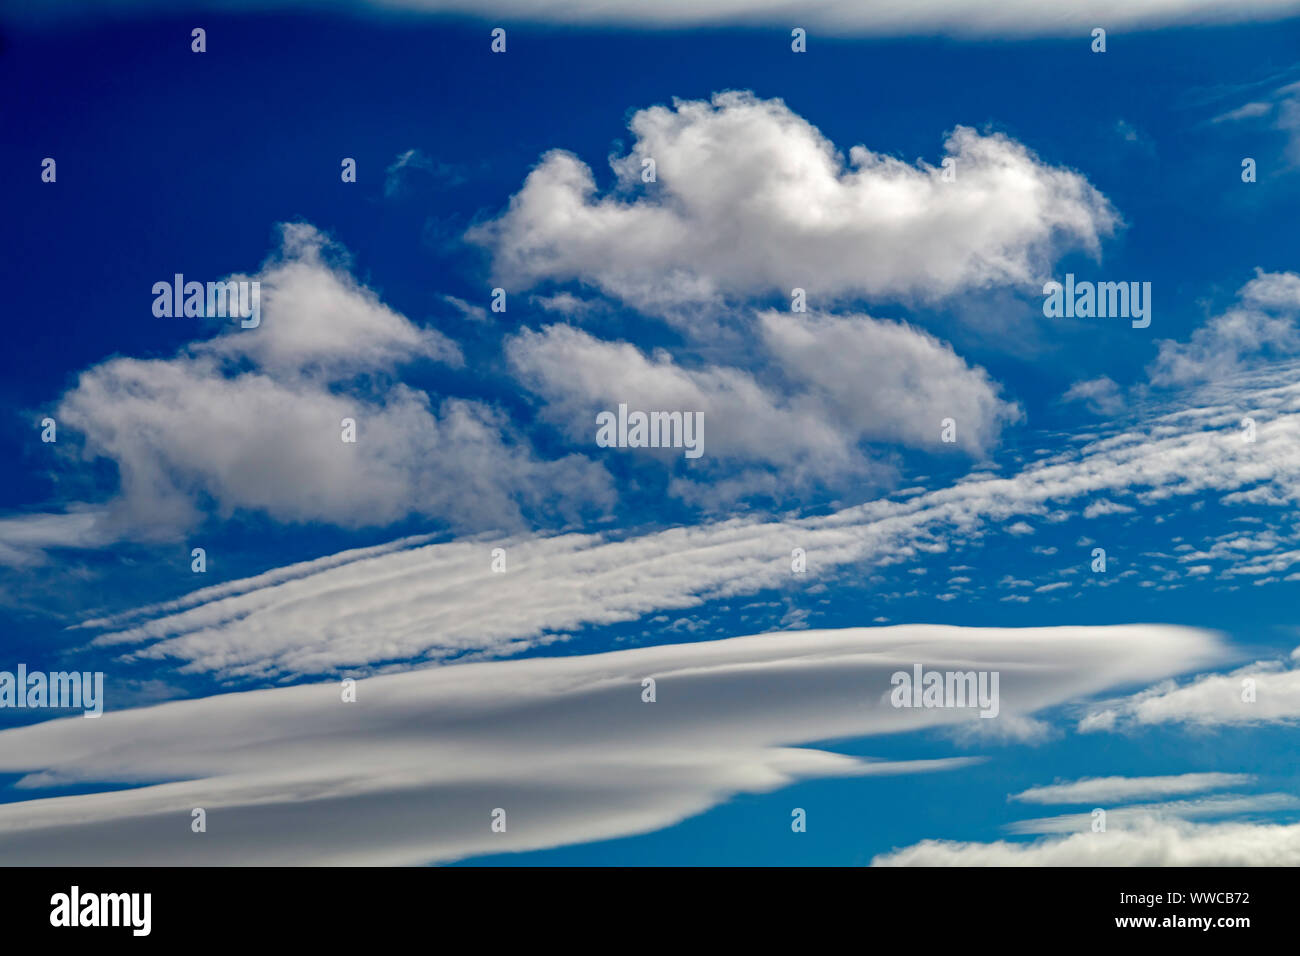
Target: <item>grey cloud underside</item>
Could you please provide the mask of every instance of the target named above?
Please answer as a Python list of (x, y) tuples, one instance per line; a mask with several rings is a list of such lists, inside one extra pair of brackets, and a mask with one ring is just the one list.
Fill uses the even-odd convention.
[[(25, 774), (19, 788), (74, 782), (142, 784), (132, 789), (0, 804), (0, 857), (13, 864), (418, 864), (614, 837), (662, 828), (740, 793), (766, 792), (805, 778), (954, 769), (970, 759), (883, 763), (797, 747), (801, 743), (983, 722), (974, 709), (896, 709), (889, 704), (890, 675), (922, 661), (929, 669), (1000, 671), (1001, 718), (1022, 716), (1112, 687), (1143, 683), (1222, 659), (1224, 649), (1214, 635), (1193, 629), (1149, 625), (1028, 629), (980, 629), (919, 625), (774, 634), (572, 657), (477, 663), (370, 678), (358, 683), (356, 703), (343, 703), (337, 683), (261, 690), (45, 723), (0, 733), (0, 772)], [(190, 832), (191, 809), (207, 811), (207, 833)], [(642, 679), (655, 677), (657, 702), (642, 702)], [(507, 833), (489, 830), (496, 807), (507, 812)]]

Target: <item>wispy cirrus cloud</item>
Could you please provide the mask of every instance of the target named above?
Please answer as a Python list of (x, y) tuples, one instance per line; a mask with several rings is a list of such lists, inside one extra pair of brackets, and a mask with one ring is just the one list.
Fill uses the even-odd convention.
[(1008, 797), (1009, 801), (1038, 804), (1061, 804), (1111, 802), (1160, 796), (1177, 795), (1244, 785), (1252, 782), (1254, 778), (1246, 774), (1208, 773), (1188, 773), (1176, 775), (1137, 777), (1098, 777), (1034, 787)]
[(1268, 120), (1272, 128), (1287, 135), (1286, 157), (1292, 168), (1300, 166), (1300, 82), (1290, 82), (1274, 90), (1262, 99), (1254, 99), (1214, 117), (1210, 122), (1215, 124), (1230, 123), (1259, 124), (1254, 122)]
[[(1148, 820), (1191, 820), (1238, 817), (1290, 811), (1300, 808), (1300, 798), (1288, 793), (1263, 793), (1259, 794), (1228, 794), (1165, 802), (1104, 807), (1107, 830), (1139, 825)], [(1066, 834), (1091, 832), (1095, 818), (1091, 811), (1018, 821), (1007, 825), (1005, 829), (1014, 834)]]

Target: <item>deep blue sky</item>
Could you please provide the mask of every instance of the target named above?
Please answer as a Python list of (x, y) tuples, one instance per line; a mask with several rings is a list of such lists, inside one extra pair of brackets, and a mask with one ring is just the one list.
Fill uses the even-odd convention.
[[(1106, 55), (1091, 54), (1087, 37), (959, 40), (811, 37), (808, 55), (791, 55), (787, 30), (751, 28), (644, 32), (509, 24), (509, 54), (490, 54), (487, 23), (401, 16), (207, 15), (5, 28), (0, 66), (0, 195), (6, 255), (0, 257), (9, 347), (0, 352), (0, 514), (21, 515), (109, 497), (117, 479), (111, 463), (59, 459), (36, 440), (37, 424), (84, 370), (114, 355), (160, 359), (202, 334), (192, 319), (155, 319), (149, 287), (179, 271), (200, 280), (255, 269), (274, 247), (276, 223), (307, 220), (351, 252), (353, 274), (399, 313), (454, 337), (467, 354), (464, 369), (416, 369), (411, 380), (439, 394), (485, 399), (527, 424), (533, 408), (505, 376), (499, 342), (512, 330), (553, 320), (525, 302), (485, 329), (454, 315), (443, 294), (486, 305), (490, 286), (485, 254), (457, 242), (467, 226), (497, 215), (547, 149), (570, 149), (592, 167), (602, 188), (613, 181), (605, 157), (627, 152), (631, 111), (735, 88), (782, 99), (844, 152), (857, 143), (911, 161), (939, 162), (944, 134), (958, 123), (1007, 133), (1051, 165), (1075, 168), (1114, 203), (1128, 227), (1103, 245), (1102, 265), (1072, 254), (1055, 271), (1153, 282), (1157, 317), (1145, 333), (1102, 323), (1050, 327), (1026, 321), (1014, 337), (988, 336), (963, 318), (963, 309), (1006, 309), (1032, 319), (1041, 302), (1023, 289), (937, 306), (871, 302), (871, 314), (913, 320), (983, 367), (1025, 408), (1026, 420), (1006, 431), (997, 460), (1006, 463), (1098, 424), (1078, 405), (1059, 401), (1069, 383), (1106, 374), (1124, 387), (1141, 382), (1160, 338), (1184, 340), (1255, 274), (1296, 270), (1300, 173), (1287, 166), (1285, 131), (1209, 120), (1299, 79), (1300, 22), (1111, 34)], [(1044, 748), (990, 747), (988, 764), (959, 773), (806, 783), (762, 797), (742, 797), (662, 833), (524, 855), (522, 863), (864, 863), (875, 853), (929, 836), (989, 840), (1024, 808), (1008, 809), (1004, 795), (1057, 777), (1220, 770), (1261, 774), (1270, 789), (1296, 788), (1286, 731), (1268, 728), (1191, 736), (1179, 731), (1067, 737)], [(1203, 587), (1161, 593), (1129, 583), (1075, 600), (1015, 604), (989, 597), (941, 603), (928, 596), (885, 602), (865, 571), (847, 570), (807, 623), (822, 627), (869, 625), (873, 618), (980, 626), (1175, 622), (1225, 631), (1247, 660), (1294, 647), (1295, 582), (1262, 587), (1241, 598)], [(85, 641), (63, 630), (93, 611), (124, 609), (190, 592), (187, 540), (58, 552), (49, 565), (6, 572), (11, 603), (1, 649), (6, 660), (111, 662), (103, 651), (63, 655)], [(440, 526), (419, 520), (356, 531), (218, 516), (202, 532), (212, 557), (210, 584)], [(1052, 562), (1084, 562), (1080, 520), (1042, 530), (1032, 543), (1061, 549), (1053, 559), (1031, 556), (1020, 537), (994, 536), (973, 551), (922, 559), (921, 567), (976, 564), (989, 582)], [(1227, 529), (1228, 511), (1214, 502), (1158, 525), (1110, 519), (1116, 568), (1135, 566), (1182, 534), (1194, 542)], [(612, 523), (629, 530), (689, 523), (696, 517), (652, 482), (620, 501)], [(641, 622), (594, 629), (537, 653), (569, 654), (679, 638)], [(964, 752), (943, 738), (910, 736), (838, 743), (840, 751), (906, 759)], [(700, 639), (777, 628), (782, 611), (741, 620), (742, 602), (708, 608)], [(408, 149), (418, 149), (442, 169), (395, 198), (384, 197), (385, 169)], [(648, 348), (681, 344), (673, 329), (617, 312), (601, 331)], [(904, 472), (940, 488), (972, 465), (905, 452)], [(197, 696), (221, 685), (150, 662), (131, 672)], [(810, 809), (807, 839), (789, 834), (789, 808)], [(57, 158), (57, 188), (39, 181), (40, 160)], [(525, 426), (540, 450), (559, 448), (551, 431)], [(339, 161), (356, 157), (360, 182), (340, 183)], [(1240, 182), (1241, 157), (1259, 161), (1259, 183)], [(208, 53), (190, 53), (189, 30), (206, 27)], [(808, 513), (834, 506), (825, 498), (802, 503)]]

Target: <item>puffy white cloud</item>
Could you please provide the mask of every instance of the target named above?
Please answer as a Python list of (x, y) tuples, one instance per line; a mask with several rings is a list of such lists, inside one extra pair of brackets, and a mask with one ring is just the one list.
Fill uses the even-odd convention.
[[(526, 330), (506, 341), (506, 353), (518, 377), (547, 400), (543, 416), (560, 427), (572, 441), (594, 446), (597, 411), (627, 403), (631, 409), (703, 411), (705, 428), (704, 460), (760, 461), (791, 465), (809, 457), (823, 462), (825, 470), (845, 470), (862, 458), (815, 403), (805, 398), (792, 399), (764, 388), (748, 370), (715, 365), (692, 370), (678, 365), (663, 350), (648, 356), (631, 343), (603, 341), (568, 325), (554, 325), (537, 332)], [(681, 450), (653, 453), (681, 457)]]
[[(12, 864), (416, 864), (604, 839), (660, 829), (739, 794), (769, 791), (807, 778), (956, 769), (972, 758), (885, 763), (797, 746), (804, 743), (1020, 717), (1109, 687), (1158, 677), (1223, 654), (1217, 638), (1201, 630), (1156, 626), (990, 629), (920, 626), (781, 633), (577, 656), (468, 664), (369, 678), (357, 683), (355, 703), (343, 703), (337, 683), (261, 690), (43, 723), (0, 733), (0, 772), (23, 774), (19, 787), (137, 785), (130, 788), (0, 804), (0, 856)], [(934, 670), (999, 670), (1001, 711), (993, 720), (963, 708), (911, 709), (890, 706), (891, 674), (921, 661)], [(202, 806), (216, 838), (196, 840), (189, 830), (191, 808)], [(495, 807), (507, 812), (506, 833), (489, 828)], [(642, 702), (644, 678), (655, 679), (655, 703)]]
[[(718, 599), (789, 586), (791, 548), (806, 549), (809, 575), (829, 577), (848, 565), (866, 564), (877, 568), (911, 562), (918, 554), (973, 540), (1024, 519), (1072, 509), (1076, 515), (1099, 495), (1147, 507), (1177, 497), (1217, 495), (1229, 505), (1250, 503), (1289, 508), (1300, 499), (1300, 391), (1292, 367), (1285, 367), (1228, 391), (1219, 385), (1204, 392), (1206, 405), (1143, 418), (1142, 427), (1103, 437), (1028, 464), (1007, 478), (978, 473), (942, 489), (870, 502), (822, 516), (768, 520), (746, 517), (636, 535), (569, 535), (425, 544), (359, 560), (287, 572), (273, 584), (261, 578), (235, 584), (218, 600), (194, 599), (186, 611), (147, 610), (114, 624), (104, 642), (142, 644), (133, 653), (181, 659), (193, 668), (227, 673), (326, 673), (339, 667), (423, 657), (438, 659), (470, 653), (501, 654), (587, 626), (635, 620), (656, 611), (693, 608)], [(1242, 442), (1238, 426), (1241, 405), (1255, 409), (1260, 421), (1256, 443)], [(488, 550), (497, 543), (507, 548), (509, 574), (492, 574)]]
[(1136, 510), (1132, 507), (1120, 504), (1105, 499), (1101, 499), (1091, 503), (1084, 509), (1083, 516), (1088, 519), (1110, 515), (1132, 513)]
[(1300, 312), (1300, 275), (1293, 273), (1268, 273), (1257, 269), (1257, 276), (1239, 290), (1238, 303), (1196, 330), (1186, 343), (1169, 340), (1159, 341), (1159, 353), (1148, 370), (1152, 383), (1158, 386), (1181, 385), (1220, 379), (1242, 371), (1245, 360), (1293, 355), (1300, 351), (1300, 331), (1295, 324)]
[(1290, 662), (1263, 661), (1223, 674), (1204, 674), (1185, 684), (1164, 683), (1125, 698), (1099, 703), (1078, 723), (1080, 732), (1126, 730), (1145, 726), (1175, 724), (1208, 727), (1278, 723), (1291, 724), (1300, 720), (1300, 658), (1294, 653)]
[[(719, 365), (683, 366), (662, 350), (648, 356), (629, 343), (606, 342), (564, 324), (523, 332), (506, 341), (506, 353), (520, 380), (546, 400), (542, 417), (560, 427), (573, 442), (593, 445), (597, 412), (626, 403), (631, 409), (702, 411), (705, 425), (704, 455), (692, 472), (714, 465), (769, 466), (778, 472), (775, 483), (790, 490), (814, 481), (831, 486), (870, 474), (874, 465), (864, 443), (885, 442), (914, 447), (940, 448), (940, 422), (947, 417), (960, 418), (956, 446), (979, 455), (994, 445), (1003, 425), (1020, 417), (1020, 408), (1001, 399), (984, 369), (970, 367), (945, 344), (905, 324), (857, 316), (841, 317), (765, 312), (756, 317), (756, 329), (766, 353), (754, 371)], [(646, 449), (646, 454), (680, 457), (680, 453)], [(749, 490), (732, 476), (725, 488)]]
[(1039, 804), (1105, 803), (1134, 799), (1183, 794), (1246, 785), (1254, 781), (1250, 775), (1221, 773), (1188, 773), (1177, 775), (1138, 777), (1098, 777), (1034, 787), (1008, 797), (1012, 801)]
[(1084, 402), (1091, 411), (1100, 415), (1113, 416), (1123, 410), (1125, 406), (1122, 391), (1116, 382), (1107, 376), (1102, 376), (1093, 379), (1079, 381), (1072, 384), (1062, 397), (1063, 401), (1070, 402), (1079, 401)]
[(953, 443), (973, 454), (984, 454), (996, 444), (1003, 425), (1021, 419), (1020, 408), (1000, 398), (998, 388), (984, 369), (970, 366), (945, 343), (907, 323), (879, 320), (864, 316), (831, 316), (767, 311), (759, 316), (762, 342), (788, 380), (813, 395), (831, 420), (839, 421), (858, 440), (890, 442), (912, 447), (935, 447), (939, 423), (948, 416), (961, 421)]
[[(945, 182), (940, 168), (908, 163), (858, 145), (849, 150), (848, 165), (817, 129), (777, 100), (763, 100), (742, 92), (722, 92), (709, 102), (676, 100), (672, 108), (657, 106), (635, 112), (629, 126), (636, 140), (628, 156), (611, 161), (620, 183), (610, 194), (598, 195), (590, 168), (563, 150), (547, 153), (498, 219), (472, 228), (466, 237), (491, 249), (497, 282), (519, 288), (547, 280), (582, 280), (647, 311), (674, 312), (678, 307), (805, 288), (813, 303), (850, 296), (933, 299), (971, 288), (1042, 281), (1057, 252), (1075, 248), (1094, 253), (1119, 223), (1111, 204), (1078, 173), (1041, 163), (1027, 148), (1000, 134), (983, 135), (960, 125), (947, 138), (944, 152), (956, 162), (956, 180)], [(656, 161), (656, 183), (641, 183), (644, 159)]]
[(193, 343), (190, 350), (193, 354), (247, 359), (268, 374), (335, 381), (357, 373), (389, 370), (414, 359), (425, 358), (456, 366), (464, 365), (460, 350), (450, 339), (433, 329), (419, 327), (384, 305), (372, 291), (357, 283), (348, 270), (350, 265), (346, 251), (308, 223), (290, 223), (281, 225), (281, 246), (256, 275), (231, 278), (260, 281), (263, 322), (255, 329), (229, 328), (214, 338)]
[(1266, 824), (1243, 822), (1196, 823), (1145, 817), (1125, 828), (1110, 827), (1104, 832), (1080, 832), (1064, 837), (1046, 837), (1030, 842), (997, 841), (989, 843), (930, 840), (874, 857), (875, 866), (1300, 866), (1300, 824)]
[[(497, 411), (481, 403), (449, 399), (437, 404), (421, 391), (388, 380), (397, 365), (419, 358), (461, 364), (460, 350), (437, 331), (420, 328), (386, 307), (348, 275), (340, 252), (310, 225), (285, 226), (283, 246), (255, 278), (262, 284), (262, 319), (256, 329), (231, 328), (213, 338), (196, 342), (171, 359), (113, 358), (86, 371), (58, 405), (57, 419), (82, 438), (84, 457), (109, 459), (117, 465), (121, 493), (108, 505), (119, 536), (169, 536), (198, 522), (206, 498), (222, 512), (257, 511), (284, 522), (321, 521), (351, 527), (386, 524), (413, 515), (428, 516), (462, 529), (520, 527), (525, 512), (556, 508), (573, 516), (584, 503), (606, 507), (614, 496), (603, 468), (575, 455), (556, 462), (540, 461)], [(342, 442), (342, 420), (356, 421), (356, 443)]]
[[(708, 430), (707, 457), (780, 465), (787, 486), (812, 478), (832, 482), (839, 477), (869, 473), (871, 461), (860, 445), (880, 441), (913, 447), (938, 448), (939, 424), (944, 417), (960, 416), (956, 445), (973, 454), (986, 453), (996, 442), (1003, 425), (1020, 417), (1019, 407), (1003, 400), (983, 369), (967, 365), (949, 346), (908, 325), (860, 316), (807, 315), (769, 311), (756, 316), (756, 331), (765, 352), (766, 375), (715, 365), (685, 369), (662, 352), (649, 359), (631, 346), (601, 342), (562, 326), (516, 338), (507, 349), (524, 380), (548, 399), (547, 414), (555, 421), (589, 424), (592, 410), (627, 401), (631, 407), (696, 409), (704, 411)], [(588, 437), (591, 428), (570, 427), (572, 438)]]

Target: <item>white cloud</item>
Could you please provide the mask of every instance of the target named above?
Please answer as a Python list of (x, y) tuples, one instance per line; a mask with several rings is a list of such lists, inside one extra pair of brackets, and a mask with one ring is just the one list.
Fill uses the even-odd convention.
[[(131, 788), (0, 804), (0, 855), (11, 864), (416, 864), (604, 839), (660, 829), (741, 793), (765, 792), (808, 778), (950, 769), (969, 760), (879, 762), (796, 746), (803, 743), (980, 722), (976, 710), (893, 708), (890, 675), (921, 660), (937, 669), (998, 669), (1001, 715), (1023, 716), (1106, 688), (1159, 677), (1224, 653), (1215, 636), (1194, 629), (1158, 626), (1003, 629), (902, 626), (772, 634), (579, 656), (468, 664), (360, 680), (355, 703), (343, 703), (337, 683), (263, 690), (43, 723), (0, 733), (0, 772), (24, 774), (18, 786), (133, 784)], [(189, 829), (190, 809), (205, 807), (212, 839), (195, 839)], [(491, 832), (491, 812), (506, 809), (507, 833)], [(642, 679), (656, 679), (656, 703), (642, 702)]]
[[(1006, 36), (1086, 36), (1100, 22), (1110, 30), (1152, 29), (1173, 24), (1197, 25), (1283, 19), (1300, 8), (1296, 0), (1152, 0), (1078, 0), (1059, 7), (1034, 0), (1005, 0), (993, 4), (972, 0), (910, 0), (906, 3), (845, 3), (838, 0), (772, 0), (757, 5), (751, 0), (665, 0), (644, 4), (612, 4), (602, 0), (574, 0), (558, 5), (522, 3), (518, 0), (330, 0), (266, 0), (266, 6), (296, 9), (306, 6), (402, 11), (434, 15), (469, 16), (499, 20), (650, 29), (704, 27), (725, 25), (778, 27), (783, 31), (777, 39), (786, 44), (791, 24), (802, 25), (812, 33), (811, 44), (818, 34), (833, 36), (907, 35)], [(32, 19), (57, 17), (70, 10), (82, 15), (98, 9), (66, 0), (15, 7), (8, 15)], [(200, 7), (212, 9), (244, 8), (240, 0), (203, 0)], [(142, 8), (165, 5), (159, 0), (119, 0), (120, 6)]]
[(601, 302), (597, 300), (583, 299), (568, 292), (560, 292), (550, 296), (530, 296), (530, 301), (546, 311), (560, 313), (563, 317), (574, 318), (587, 315), (601, 308)]
[(768, 311), (759, 316), (760, 335), (765, 346), (790, 381), (807, 390), (827, 409), (827, 417), (843, 422), (860, 440), (885, 441), (912, 447), (935, 447), (938, 422), (949, 416), (958, 422), (955, 444), (973, 454), (983, 454), (995, 445), (1003, 425), (1021, 419), (1020, 408), (999, 398), (998, 389), (983, 368), (971, 367), (946, 344), (907, 323), (879, 320), (864, 316), (831, 316)]
[[(537, 332), (526, 330), (506, 340), (506, 354), (518, 378), (547, 401), (542, 416), (562, 429), (572, 442), (594, 448), (596, 412), (626, 403), (631, 408), (704, 412), (705, 453), (692, 472), (717, 464), (773, 467), (779, 474), (767, 484), (789, 490), (815, 481), (836, 486), (872, 473), (872, 456), (861, 446), (869, 441), (939, 449), (941, 420), (955, 417), (957, 446), (978, 455), (996, 443), (1003, 424), (1020, 418), (1020, 408), (1001, 399), (984, 369), (970, 367), (945, 344), (905, 324), (859, 316), (841, 317), (765, 312), (756, 317), (756, 331), (766, 352), (756, 371), (719, 365), (684, 366), (662, 350), (648, 356), (631, 344), (602, 341), (567, 325), (554, 325)], [(645, 451), (671, 460), (680, 458), (680, 452)], [(748, 490), (748, 486), (733, 477), (723, 487)]]
[[(270, 585), (257, 580), (231, 585), (231, 594), (175, 614), (148, 609), (118, 625), (111, 642), (145, 643), (134, 652), (178, 658), (196, 669), (233, 673), (309, 673), (425, 656), (435, 660), (466, 653), (504, 653), (587, 626), (630, 621), (658, 611), (698, 607), (710, 601), (790, 585), (790, 549), (805, 548), (811, 576), (832, 576), (847, 565), (912, 566), (918, 553), (969, 542), (1019, 520), (1072, 506), (1076, 514), (1099, 494), (1152, 506), (1177, 497), (1217, 495), (1227, 503), (1292, 508), (1300, 499), (1300, 390), (1293, 367), (1282, 367), (1227, 389), (1218, 385), (1204, 392), (1205, 406), (1147, 416), (1135, 427), (1032, 463), (1008, 477), (973, 475), (953, 485), (897, 500), (882, 499), (822, 516), (768, 520), (746, 517), (624, 537), (573, 535), (427, 544), (303, 573)], [(1240, 440), (1238, 402), (1256, 409), (1261, 422), (1255, 444)], [(488, 550), (498, 543), (508, 549), (509, 573), (492, 574)]]
[(1255, 101), (1244, 104), (1240, 107), (1233, 109), (1213, 118), (1210, 123), (1230, 122), (1261, 117), (1271, 112), (1274, 104), (1266, 102)]
[(1030, 842), (1000, 841), (989, 843), (930, 840), (874, 857), (875, 866), (1300, 866), (1300, 824), (1266, 824), (1235, 822), (1203, 823), (1145, 818), (1129, 827), (1110, 827), (1104, 832), (1083, 832), (1064, 837), (1046, 837)]
[(1087, 520), (1102, 516), (1120, 514), (1132, 513), (1136, 510), (1130, 506), (1119, 504), (1105, 499), (1101, 499), (1090, 503), (1084, 510), (1083, 515)]
[(443, 295), (442, 300), (454, 308), (461, 317), (477, 322), (486, 322), (489, 318), (486, 308), (482, 305), (471, 303), (455, 296)]
[(301, 222), (281, 225), (281, 246), (256, 276), (232, 276), (260, 281), (263, 322), (255, 329), (229, 328), (214, 338), (195, 342), (190, 348), (195, 355), (250, 360), (266, 373), (297, 378), (324, 376), (333, 381), (355, 373), (389, 369), (413, 359), (425, 358), (455, 366), (463, 365), (462, 353), (450, 339), (433, 329), (419, 327), (384, 305), (372, 291), (358, 284), (348, 271), (350, 263), (345, 251), (316, 228)]
[(1279, 723), (1292, 724), (1300, 720), (1300, 669), (1294, 656), (1290, 663), (1282, 661), (1263, 661), (1223, 674), (1204, 674), (1185, 684), (1165, 683), (1122, 699), (1098, 703), (1078, 724), (1080, 732), (1125, 730), (1146, 726), (1171, 724), (1210, 727)]
[[(262, 288), (262, 321), (255, 329), (231, 328), (213, 338), (196, 342), (171, 359), (113, 358), (86, 371), (59, 403), (55, 418), (83, 439), (84, 457), (109, 459), (117, 465), (121, 493), (107, 505), (118, 536), (171, 536), (201, 520), (201, 499), (210, 498), (221, 513), (260, 512), (284, 522), (321, 521), (351, 527), (385, 524), (420, 514), (463, 529), (519, 527), (525, 512), (559, 511), (575, 516), (584, 503), (608, 507), (614, 496), (604, 468), (576, 456), (553, 462), (538, 460), (497, 411), (478, 402), (447, 399), (438, 404), (424, 393), (388, 379), (398, 365), (420, 358), (460, 365), (463, 360), (456, 346), (436, 331), (420, 328), (386, 307), (347, 274), (339, 252), (309, 225), (285, 226), (283, 246), (256, 277)], [(356, 444), (341, 441), (344, 418), (356, 421)]]
[[(611, 161), (620, 184), (611, 194), (598, 195), (591, 170), (572, 154), (556, 150), (545, 155), (499, 219), (471, 228), (466, 237), (491, 249), (497, 283), (517, 288), (548, 280), (581, 280), (646, 311), (672, 313), (683, 306), (806, 289), (813, 305), (848, 296), (933, 299), (973, 288), (1042, 281), (1057, 253), (1077, 248), (1097, 255), (1101, 239), (1118, 227), (1118, 216), (1105, 198), (1076, 172), (1043, 164), (1023, 146), (1000, 134), (981, 135), (960, 125), (948, 136), (944, 152), (956, 161), (956, 181), (944, 182), (940, 168), (911, 164), (857, 145), (849, 151), (848, 165), (817, 129), (777, 100), (762, 100), (744, 92), (723, 92), (709, 102), (676, 100), (672, 109), (658, 106), (636, 112), (629, 124), (636, 140), (629, 155)], [(640, 181), (644, 159), (655, 160), (657, 181), (648, 187)]]
[(388, 199), (404, 199), (430, 189), (437, 185), (458, 185), (463, 179), (455, 169), (443, 163), (434, 161), (420, 150), (412, 148), (401, 153), (385, 171), (384, 194)]
[(1300, 166), (1300, 84), (1292, 84), (1285, 90), (1291, 94), (1279, 101), (1277, 108), (1276, 128), (1288, 134), (1286, 153), (1288, 159), (1292, 166)]
[[(1113, 807), (1104, 807), (1107, 829), (1137, 826), (1148, 819), (1165, 819), (1188, 820), (1236, 817), (1297, 810), (1300, 806), (1300, 798), (1286, 793), (1264, 793), (1251, 795), (1227, 794), (1181, 800)], [(1018, 821), (1007, 825), (1005, 829), (1014, 834), (1063, 834), (1091, 832), (1094, 817), (1090, 811)]]
[(1013, 801), (1038, 804), (1112, 803), (1125, 800), (1184, 794), (1247, 785), (1254, 781), (1248, 774), (1208, 773), (1187, 773), (1178, 775), (1139, 777), (1098, 777), (1035, 787), (1007, 797)]
[(1158, 356), (1147, 369), (1152, 383), (1158, 386), (1181, 385), (1222, 379), (1241, 371), (1246, 360), (1293, 355), (1300, 351), (1300, 331), (1294, 322), (1300, 314), (1300, 275), (1293, 273), (1268, 273), (1257, 269), (1257, 276), (1238, 291), (1239, 302), (1196, 330), (1188, 341), (1160, 340)]
[(1121, 389), (1109, 376), (1102, 376), (1097, 378), (1075, 382), (1063, 395), (1062, 400), (1068, 402), (1083, 401), (1092, 412), (1100, 415), (1113, 416), (1122, 411), (1125, 405)]
[(115, 537), (106, 528), (106, 515), (103, 510), (84, 507), (75, 507), (64, 513), (38, 513), (0, 517), (0, 565), (19, 566), (44, 564), (48, 559), (46, 553), (48, 549), (78, 547), (95, 548), (108, 543)]
[(1251, 101), (1213, 118), (1210, 123), (1250, 121), (1267, 117), (1272, 117), (1272, 128), (1288, 135), (1284, 154), (1292, 167), (1300, 166), (1300, 82), (1291, 82), (1272, 91), (1264, 101)]

